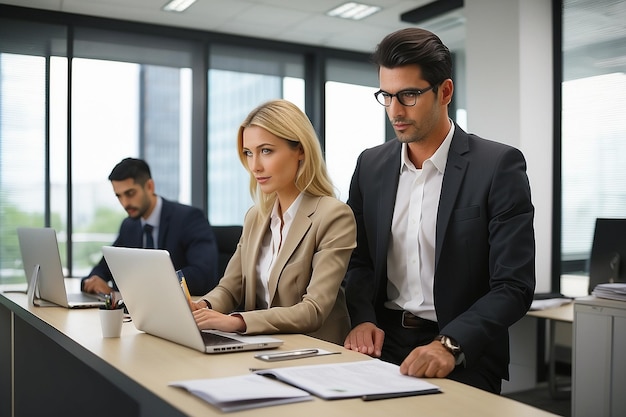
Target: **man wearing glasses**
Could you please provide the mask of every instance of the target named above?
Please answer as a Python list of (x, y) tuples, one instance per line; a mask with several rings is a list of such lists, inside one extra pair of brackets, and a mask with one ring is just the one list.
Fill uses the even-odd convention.
[(398, 364), (402, 373), (419, 377), (447, 377), (495, 393), (500, 393), (502, 379), (508, 379), (509, 350), (508, 328), (526, 314), (532, 301), (535, 284), (535, 252), (533, 222), (534, 213), (524, 157), (518, 149), (466, 133), (448, 117), (448, 107), (453, 96), (452, 63), (449, 50), (436, 35), (416, 27), (393, 32), (382, 40), (372, 57), (378, 66), (380, 89), (374, 96), (384, 106), (398, 138), (361, 153), (352, 179), (348, 203), (353, 209), (357, 223), (357, 247), (353, 253), (344, 284), (353, 328), (345, 340), (345, 347)]

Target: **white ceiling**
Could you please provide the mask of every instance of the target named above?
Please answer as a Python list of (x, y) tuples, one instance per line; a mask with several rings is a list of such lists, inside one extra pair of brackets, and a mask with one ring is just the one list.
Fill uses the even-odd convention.
[[(400, 20), (401, 14), (433, 0), (360, 0), (364, 3), (382, 7), (381, 11), (360, 21), (353, 21), (325, 16), (326, 12), (345, 2), (344, 0), (199, 0), (183, 13), (164, 12), (160, 9), (168, 0), (0, 0), (5, 4), (78, 14), (150, 23), (297, 43), (363, 52), (371, 52), (379, 41), (387, 34), (400, 28), (414, 26)], [(451, 49), (462, 43), (464, 18), (461, 9), (421, 25), (437, 33)]]
[[(382, 7), (381, 11), (360, 21), (354, 21), (325, 16), (326, 12), (345, 2), (345, 0), (199, 0), (183, 13), (165, 12), (161, 10), (167, 0), (0, 0), (0, 4), (4, 4), (93, 16), (149, 23), (325, 47), (369, 53), (373, 51), (377, 43), (387, 34), (401, 28), (415, 26), (400, 20), (401, 14), (426, 4), (434, 0), (358, 0), (364, 3)], [(563, 49), (568, 52), (565, 67), (565, 79), (583, 77), (590, 68), (590, 60), (607, 66), (606, 71), (626, 71), (626, 0), (565, 0), (568, 12), (564, 18), (565, 33)], [(464, 9), (459, 9), (418, 25), (435, 32), (451, 50), (464, 50), (465, 26)]]

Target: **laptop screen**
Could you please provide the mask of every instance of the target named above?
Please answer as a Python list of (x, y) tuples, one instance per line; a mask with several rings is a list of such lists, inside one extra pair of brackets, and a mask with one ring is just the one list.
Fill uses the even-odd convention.
[(589, 294), (594, 289), (597, 284), (613, 282), (626, 282), (626, 218), (597, 218), (596, 223), (589, 263)]

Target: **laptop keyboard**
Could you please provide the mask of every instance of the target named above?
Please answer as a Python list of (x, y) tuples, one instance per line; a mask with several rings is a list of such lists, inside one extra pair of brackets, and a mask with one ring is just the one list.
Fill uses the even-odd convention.
[(85, 302), (94, 303), (101, 302), (101, 301), (95, 294), (81, 293), (68, 293), (67, 296), (68, 302), (72, 302), (87, 303)]
[(206, 332), (202, 331), (201, 334), (205, 345), (218, 345), (231, 344), (237, 342), (237, 340), (224, 336), (213, 333)]

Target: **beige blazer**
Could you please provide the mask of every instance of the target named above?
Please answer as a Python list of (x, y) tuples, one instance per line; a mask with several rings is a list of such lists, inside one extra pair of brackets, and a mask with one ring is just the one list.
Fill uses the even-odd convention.
[(227, 314), (240, 309), (247, 326), (246, 334), (302, 333), (342, 345), (350, 327), (349, 318), (341, 285), (353, 249), (356, 245), (356, 227), (353, 212), (347, 205), (332, 197), (316, 197), (305, 194), (271, 272), (268, 284), (270, 304), (270, 309), (256, 310), (257, 265), (263, 236), (269, 228), (270, 214), (263, 215), (253, 206), (245, 216), (242, 234), (235, 253), (231, 259), (219, 284), (204, 297), (210, 302), (213, 309)]

